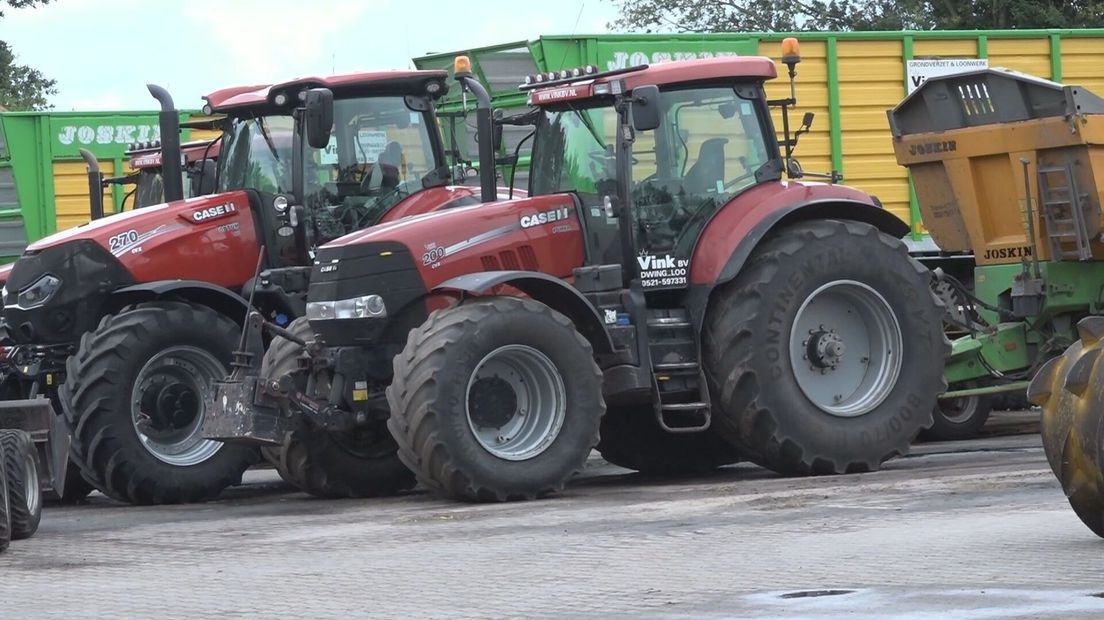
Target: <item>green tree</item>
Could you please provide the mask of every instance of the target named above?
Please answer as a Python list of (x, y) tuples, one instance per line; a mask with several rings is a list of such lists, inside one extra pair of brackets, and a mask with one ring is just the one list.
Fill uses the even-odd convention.
[[(40, 71), (31, 67), (16, 63), (15, 54), (7, 43), (0, 39), (0, 106), (9, 110), (38, 110), (51, 108), (47, 98), (57, 92), (56, 81), (45, 77)], [(3, 18), (5, 8), (19, 9), (47, 3), (51, 0), (0, 0), (0, 18)]]
[(866, 30), (999, 29), (1101, 27), (1104, 23), (1104, 0), (716, 0), (609, 0), (620, 10), (621, 16), (611, 24), (615, 29), (640, 31), (713, 32), (736, 31), (740, 32), (824, 30), (843, 31)]

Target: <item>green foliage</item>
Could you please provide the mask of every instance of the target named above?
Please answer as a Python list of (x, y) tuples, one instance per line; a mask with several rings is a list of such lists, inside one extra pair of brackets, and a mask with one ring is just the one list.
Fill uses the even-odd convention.
[[(55, 80), (48, 79), (39, 71), (28, 66), (15, 63), (15, 54), (6, 42), (0, 40), (0, 107), (14, 111), (47, 109), (51, 107), (46, 97), (57, 92)], [(20, 9), (48, 3), (51, 0), (0, 0), (0, 19), (4, 16), (4, 8)]]
[(610, 0), (620, 11), (621, 17), (610, 25), (618, 30), (696, 32), (757, 32), (818, 30), (841, 31), (883, 30), (985, 29), (1070, 28), (1092, 28), (1104, 26), (1104, 0), (727, 0)]

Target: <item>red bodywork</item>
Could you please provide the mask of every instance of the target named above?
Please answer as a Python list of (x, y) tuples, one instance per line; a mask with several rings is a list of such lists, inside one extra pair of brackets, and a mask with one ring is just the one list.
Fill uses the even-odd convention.
[(590, 79), (581, 78), (572, 82), (531, 91), (530, 102), (539, 105), (593, 97), (594, 85), (620, 81), (627, 91), (643, 85), (664, 85), (723, 79), (746, 78), (764, 80), (778, 77), (774, 61), (765, 57), (720, 57), (718, 58), (668, 62), (653, 65), (641, 70)]
[[(537, 271), (569, 280), (573, 269), (584, 264), (584, 241), (573, 198), (565, 193), (457, 208), (380, 225), (351, 234), (329, 243), (326, 248), (384, 241), (399, 242), (406, 246), (415, 257), (423, 281), (428, 289), (456, 276), (492, 270), (518, 270)], [(563, 213), (565, 217), (544, 223), (523, 227), (523, 217), (549, 212)]]
[(757, 226), (779, 211), (787, 211), (796, 205), (818, 202), (844, 201), (861, 203), (877, 208), (871, 197), (862, 191), (846, 186), (791, 181), (787, 182), (768, 182), (753, 187), (735, 197), (720, 210), (706, 226), (696, 244), (691, 260), (690, 284), (714, 284), (738, 244), (752, 235)]
[[(177, 279), (198, 280), (237, 290), (254, 275), (262, 234), (257, 230), (246, 192), (239, 191), (193, 198), (114, 215), (46, 237), (30, 245), (28, 251), (36, 251), (78, 239), (92, 239), (117, 257), (137, 283)], [(389, 211), (383, 220), (392, 221), (403, 216), (429, 212), (464, 198), (476, 196), (478, 191), (467, 187), (438, 187), (421, 191), (407, 197)]]
[[(572, 197), (566, 194), (551, 195), (484, 204), (416, 217), (350, 234), (326, 245), (332, 247), (386, 241), (403, 243), (416, 258), (439, 248), (445, 249), (439, 260), (418, 265), (427, 290), (449, 279), (465, 274), (496, 270), (538, 271), (571, 281), (573, 269), (584, 265), (584, 239)], [(713, 285), (737, 246), (746, 239), (753, 239), (757, 226), (781, 211), (788, 211), (797, 205), (838, 201), (876, 206), (868, 194), (846, 186), (795, 182), (768, 182), (754, 187), (736, 197), (719, 210), (703, 230), (691, 257), (690, 285)], [(561, 208), (568, 210), (570, 217), (522, 228), (521, 218)]]

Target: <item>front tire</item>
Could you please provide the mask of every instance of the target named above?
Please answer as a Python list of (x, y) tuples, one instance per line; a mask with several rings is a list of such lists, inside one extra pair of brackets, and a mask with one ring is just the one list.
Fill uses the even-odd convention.
[(30, 435), (20, 430), (0, 430), (0, 439), (5, 467), (9, 505), (11, 540), (19, 540), (30, 538), (37, 531), (41, 518), (42, 500), (40, 475), (36, 450)]
[(229, 318), (205, 306), (177, 301), (159, 301), (140, 304), (103, 318), (97, 330), (83, 335), (78, 352), (68, 359), (66, 380), (59, 394), (73, 437), (73, 455), (86, 480), (111, 498), (135, 504), (166, 504), (204, 501), (216, 497), (224, 488), (240, 482), (243, 472), (259, 458), (256, 448), (215, 442), (201, 437), (205, 398), (213, 382), (229, 374), (229, 361), (240, 336), (240, 327)]
[(600, 440), (596, 448), (606, 461), (617, 466), (656, 476), (685, 476), (706, 473), (740, 460), (738, 451), (712, 428), (695, 433), (670, 433), (660, 427), (650, 404), (634, 407), (610, 407), (602, 419)]
[[(412, 488), (416, 482), (414, 475), (398, 458), (396, 445), (383, 422), (345, 434), (337, 434), (314, 426), (307, 420), (301, 420), (297, 429), (288, 434), (281, 448), (265, 448), (265, 457), (272, 462), (283, 479), (305, 492), (322, 498), (359, 498), (389, 495)], [(300, 345), (278, 336), (269, 347), (262, 362), (260, 377), (274, 379), (296, 372), (301, 349)], [(315, 337), (305, 317), (292, 322), (287, 329), (302, 340), (309, 342)], [(312, 396), (328, 397), (328, 390), (324, 392)]]
[(535, 301), (508, 297), (483, 298), (432, 313), (425, 324), (411, 331), (405, 349), (394, 359), (394, 378), (387, 392), (392, 414), (387, 424), (399, 446), (400, 457), (426, 487), (448, 497), (470, 501), (499, 501), (532, 499), (560, 491), (571, 477), (583, 468), (592, 448), (597, 444), (600, 422), (605, 409), (602, 393), (602, 375), (593, 359), (591, 347), (566, 317)]
[(942, 329), (943, 308), (929, 288), (930, 273), (908, 255), (903, 243), (866, 224), (850, 221), (820, 220), (790, 225), (763, 242), (734, 280), (717, 288), (707, 309), (703, 339), (705, 367), (717, 412), (713, 418), (719, 431), (753, 462), (786, 475), (835, 474), (876, 470), (887, 459), (904, 454), (921, 429), (931, 425), (936, 398), (945, 388), (942, 372), (948, 344)]

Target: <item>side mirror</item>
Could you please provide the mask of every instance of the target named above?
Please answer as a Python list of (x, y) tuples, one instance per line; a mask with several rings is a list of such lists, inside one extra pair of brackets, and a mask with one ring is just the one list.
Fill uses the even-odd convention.
[(490, 125), (491, 141), (491, 145), (494, 147), (496, 152), (502, 149), (502, 124), (497, 119)]
[(810, 130), (815, 116), (813, 112), (806, 112), (803, 117), (801, 127), (806, 131)]
[(216, 183), (216, 161), (209, 159), (204, 159), (189, 173), (191, 184), (191, 196), (202, 196), (210, 194), (214, 192)]
[(321, 88), (317, 88), (306, 91), (304, 124), (308, 144), (314, 149), (323, 149), (328, 145), (333, 123), (333, 93), (329, 89)]
[(659, 104), (659, 97), (660, 93), (658, 87), (654, 85), (646, 85), (635, 88), (632, 93), (632, 106), (631, 110), (634, 128), (638, 131), (648, 131), (656, 129), (661, 123), (661, 112)]

